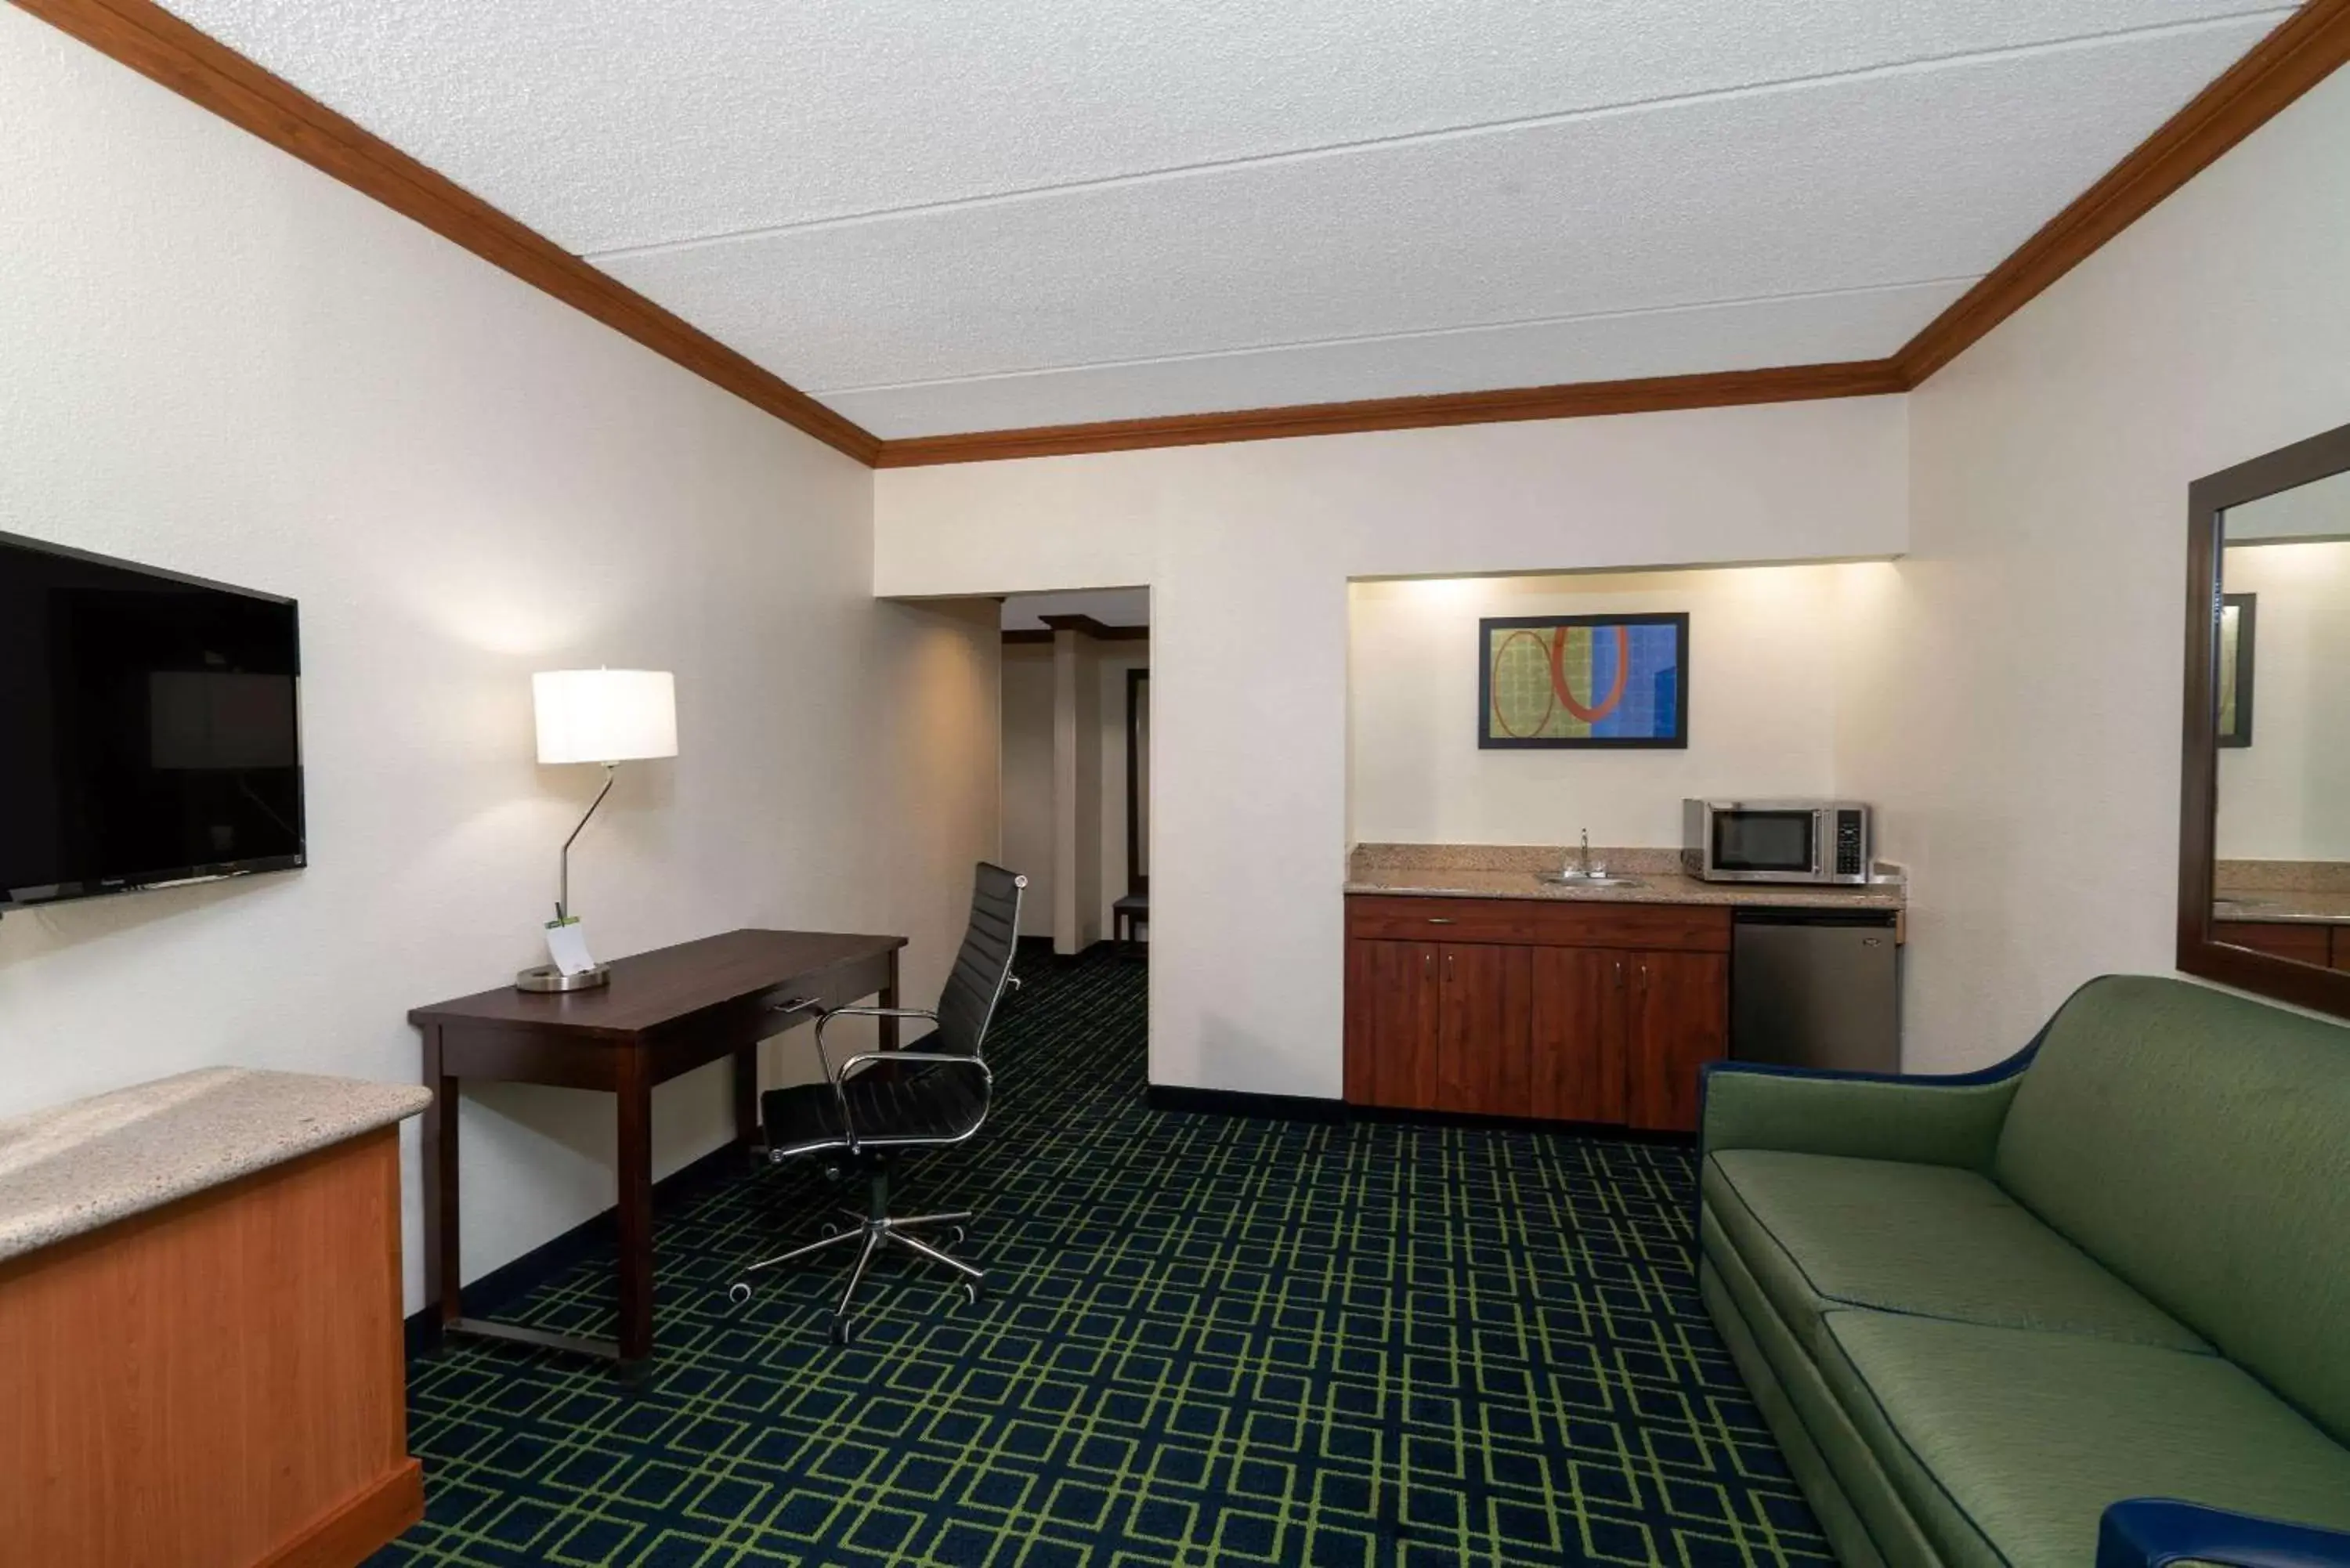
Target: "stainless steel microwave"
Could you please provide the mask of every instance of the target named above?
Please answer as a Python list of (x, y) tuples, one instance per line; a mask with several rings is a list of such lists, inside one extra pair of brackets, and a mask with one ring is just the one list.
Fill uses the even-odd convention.
[(1684, 867), (1689, 875), (1706, 880), (1733, 882), (1856, 884), (1868, 881), (1875, 854), (1871, 809), (1861, 803), (1810, 800), (1689, 800), (1684, 802)]

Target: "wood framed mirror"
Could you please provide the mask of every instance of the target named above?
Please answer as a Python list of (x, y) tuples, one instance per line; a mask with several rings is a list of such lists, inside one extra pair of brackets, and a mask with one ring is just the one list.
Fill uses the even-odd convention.
[(2190, 487), (2177, 965), (2181, 971), (2298, 1005), (2350, 1017), (2350, 425), (2201, 479)]

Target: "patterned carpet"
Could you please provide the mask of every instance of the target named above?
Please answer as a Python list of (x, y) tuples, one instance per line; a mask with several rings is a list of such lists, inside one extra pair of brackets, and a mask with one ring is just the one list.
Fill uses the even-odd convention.
[[(1029, 982), (991, 1040), (997, 1111), (978, 1140), (899, 1171), (900, 1211), (971, 1207), (982, 1216), (963, 1251), (991, 1271), (992, 1296), (972, 1308), (937, 1271), (878, 1259), (853, 1347), (836, 1351), (825, 1334), (834, 1269), (777, 1275), (740, 1309), (724, 1293), (738, 1262), (807, 1235), (843, 1194), (808, 1169), (773, 1171), (711, 1191), (660, 1224), (660, 1373), (636, 1395), (579, 1360), (472, 1341), (412, 1370), (411, 1445), (425, 1464), (429, 1515), (375, 1564), (936, 1565), (1041, 1568), (1268, 1563), (1314, 1568), (1607, 1563), (1671, 1565), (1825, 1563), (1827, 1550), (1699, 1305), (1687, 1252), (1690, 1155), (1679, 1147), (1515, 1131), (1284, 1122), (1152, 1111), (1144, 1105), (1144, 967), (1104, 954), (1066, 962), (1023, 958)], [(506, 1314), (546, 1328), (609, 1333), (608, 1259), (590, 1258)]]

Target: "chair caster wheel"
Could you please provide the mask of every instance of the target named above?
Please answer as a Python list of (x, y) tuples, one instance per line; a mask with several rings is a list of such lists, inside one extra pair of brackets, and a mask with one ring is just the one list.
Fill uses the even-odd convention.
[(753, 1287), (746, 1282), (736, 1282), (729, 1287), (728, 1295), (730, 1302), (736, 1305), (740, 1305), (748, 1302), (753, 1294)]
[(950, 1246), (960, 1246), (966, 1241), (965, 1228), (958, 1224), (950, 1228)]
[(967, 1303), (975, 1306), (983, 1299), (984, 1293), (981, 1283), (967, 1280), (962, 1282), (962, 1288), (966, 1297)]
[(852, 1341), (852, 1331), (850, 1320), (843, 1314), (835, 1314), (830, 1322), (830, 1339), (836, 1346), (847, 1347)]
[(819, 1233), (822, 1237), (830, 1238), (840, 1234), (841, 1228), (836, 1223), (829, 1221), (825, 1221), (819, 1227)]
[(837, 1183), (841, 1179), (841, 1173), (838, 1167), (826, 1167), (824, 1173), (825, 1178), (827, 1182)]

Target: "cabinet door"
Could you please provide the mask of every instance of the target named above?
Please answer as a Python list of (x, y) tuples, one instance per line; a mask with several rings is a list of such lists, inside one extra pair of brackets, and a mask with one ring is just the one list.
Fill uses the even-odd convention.
[(1528, 1113), (1532, 950), (1524, 947), (1476, 944), (1446, 944), (1441, 950), (1441, 1030), (1438, 1055), (1437, 1109), (1483, 1114), (1524, 1116)]
[(1625, 1006), (1632, 959), (1627, 953), (1597, 949), (1535, 948), (1532, 955), (1532, 1013), (1530, 1050), (1531, 1114), (1539, 1117), (1620, 1125), (1626, 1120)]
[(2328, 926), (2312, 923), (2216, 921), (2212, 931), (2216, 941), (2324, 968), (2334, 956), (2334, 942)]
[(1431, 943), (1357, 939), (1348, 943), (1346, 1007), (1346, 1097), (1350, 1104), (1427, 1109), (1436, 1104), (1440, 1000), (1439, 948)]
[(1699, 1070), (1704, 1063), (1725, 1056), (1728, 1051), (1728, 960), (1721, 954), (1646, 952), (1626, 954), (1631, 972), (1626, 1043), (1629, 1126), (1646, 1129), (1691, 1131), (1697, 1130)]

